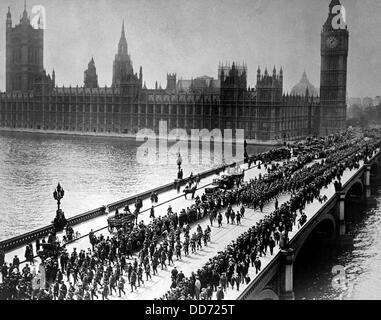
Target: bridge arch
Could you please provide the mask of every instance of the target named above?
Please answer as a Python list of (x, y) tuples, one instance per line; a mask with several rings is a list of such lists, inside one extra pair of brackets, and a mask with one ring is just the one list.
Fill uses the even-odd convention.
[(304, 246), (308, 239), (314, 234), (324, 234), (327, 239), (332, 238), (335, 234), (336, 226), (336, 222), (334, 217), (331, 213), (326, 213), (313, 225), (312, 225), (306, 230), (303, 233), (298, 241), (297, 245), (294, 249), (295, 259), (297, 259), (297, 257), (300, 251)]
[(262, 290), (259, 295), (252, 299), (250, 300), (279, 300), (279, 296), (276, 293), (272, 288), (267, 287)]
[(348, 189), (346, 193), (346, 199), (355, 198), (361, 198), (363, 195), (364, 190), (364, 186), (363, 182), (359, 179), (358, 179), (354, 181)]

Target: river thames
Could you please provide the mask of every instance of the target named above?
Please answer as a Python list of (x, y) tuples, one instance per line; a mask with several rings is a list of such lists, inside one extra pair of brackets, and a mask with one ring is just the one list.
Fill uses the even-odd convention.
[[(67, 218), (75, 215), (161, 185), (173, 181), (177, 173), (177, 155), (175, 149), (170, 149), (169, 159), (173, 159), (172, 163), (149, 165), (137, 161), (137, 150), (143, 143), (120, 138), (59, 135), (13, 132), (0, 132), (0, 184), (0, 241), (46, 225), (54, 218), (56, 207), (52, 194), (59, 181), (65, 190), (62, 206)], [(341, 247), (335, 244), (323, 245), (317, 240), (298, 258), (295, 268), (294, 281), (296, 299), (381, 299), (381, 186), (379, 182), (374, 191), (376, 202), (370, 205), (351, 205), (346, 214), (348, 218), (347, 229), (353, 237), (353, 247)], [(221, 154), (217, 154), (207, 162), (204, 156), (199, 164), (183, 162), (184, 176), (188, 176), (192, 170), (194, 174), (231, 161), (223, 158)], [(332, 284), (332, 268), (338, 265), (345, 267), (347, 276), (346, 285), (337, 289)], [(271, 148), (264, 146), (248, 146), (248, 154), (263, 152)], [(200, 150), (203, 155), (205, 150)]]

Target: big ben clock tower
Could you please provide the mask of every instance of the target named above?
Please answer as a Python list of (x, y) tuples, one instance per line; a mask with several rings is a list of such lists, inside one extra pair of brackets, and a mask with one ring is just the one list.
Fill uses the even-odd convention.
[(332, 0), (329, 6), (329, 14), (327, 20), (323, 26), (321, 37), (321, 71), (320, 94), (320, 102), (321, 106), (320, 111), (320, 135), (327, 135), (345, 129), (346, 124), (346, 100), (348, 44), (349, 34), (345, 19), (345, 10), (339, 0)]

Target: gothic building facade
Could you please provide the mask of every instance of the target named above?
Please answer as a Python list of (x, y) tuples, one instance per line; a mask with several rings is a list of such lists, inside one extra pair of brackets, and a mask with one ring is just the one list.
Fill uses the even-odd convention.
[[(45, 130), (59, 132), (66, 131), (76, 133), (101, 133), (134, 134), (145, 127), (158, 132), (160, 120), (167, 121), (168, 130), (179, 128), (185, 129), (190, 133), (190, 129), (222, 129), (244, 129), (246, 139), (260, 141), (295, 139), (307, 136), (330, 133), (344, 128), (345, 115), (342, 111), (345, 106), (346, 72), (347, 34), (330, 30), (326, 23), (322, 30), (322, 74), (320, 98), (310, 94), (307, 89), (305, 94), (291, 95), (283, 93), (283, 72), (282, 67), (278, 73), (275, 67), (272, 72), (258, 68), (256, 86), (249, 88), (247, 82), (247, 68), (245, 64), (221, 64), (218, 68), (218, 79), (206, 76), (189, 80), (177, 79), (177, 74), (167, 74), (167, 86), (163, 89), (156, 84), (155, 89), (148, 89), (143, 81), (142, 66), (136, 74), (129, 53), (125, 34), (124, 23), (113, 66), (112, 87), (99, 87), (94, 58), (89, 62), (88, 68), (84, 73), (84, 87), (55, 87), (55, 72), (48, 76), (43, 67), (43, 30), (32, 28), (25, 8), (20, 24), (12, 28), (11, 14), (8, 10), (6, 22), (7, 28), (6, 61), (7, 85), (6, 92), (0, 94), (0, 127), (23, 129)], [(324, 45), (330, 43), (330, 37), (337, 37), (339, 43), (336, 47), (323, 48)], [(328, 20), (332, 18), (332, 6), (339, 0), (332, 0)]]

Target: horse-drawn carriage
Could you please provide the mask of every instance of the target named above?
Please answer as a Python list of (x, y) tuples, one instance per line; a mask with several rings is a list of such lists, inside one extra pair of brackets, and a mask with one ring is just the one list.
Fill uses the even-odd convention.
[(213, 179), (213, 181), (211, 185), (205, 188), (205, 194), (209, 195), (213, 194), (219, 190), (220, 186), (220, 179)]
[(244, 175), (243, 171), (242, 173), (237, 173), (237, 172), (230, 175), (223, 175), (221, 181), (220, 179), (219, 188), (220, 188), (224, 190), (232, 189), (235, 185), (239, 183), (243, 180)]
[(108, 223), (108, 229), (111, 234), (115, 228), (118, 229), (124, 228), (126, 230), (132, 227), (133, 227), (134, 222), (135, 218), (135, 215), (131, 213), (121, 213), (123, 214), (116, 213), (115, 216), (110, 217), (107, 219)]
[(63, 247), (57, 242), (52, 242), (54, 243), (41, 243), (40, 245), (40, 249), (37, 253), (41, 260), (45, 260), (48, 258), (53, 258), (57, 259), (59, 256), (63, 251)]
[(188, 184), (184, 189), (183, 191), (185, 196), (185, 199), (187, 199), (187, 195), (190, 194), (192, 195), (192, 199), (194, 199), (194, 195), (197, 189), (197, 185), (195, 185), (192, 187), (191, 188)]

